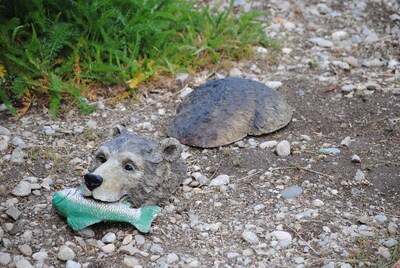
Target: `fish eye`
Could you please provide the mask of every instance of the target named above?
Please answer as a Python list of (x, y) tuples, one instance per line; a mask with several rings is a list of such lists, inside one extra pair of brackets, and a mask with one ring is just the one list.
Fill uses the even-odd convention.
[(102, 154), (100, 155), (98, 155), (97, 158), (101, 163), (105, 163), (107, 161), (106, 157)]
[(132, 165), (128, 164), (127, 163), (124, 167), (125, 170), (130, 171), (134, 170), (134, 167)]

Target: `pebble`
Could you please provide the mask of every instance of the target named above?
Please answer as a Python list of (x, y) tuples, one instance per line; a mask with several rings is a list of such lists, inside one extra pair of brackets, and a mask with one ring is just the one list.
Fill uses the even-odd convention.
[(336, 266), (334, 262), (329, 262), (329, 263), (322, 266), (321, 268), (335, 268)]
[(345, 62), (339, 61), (332, 61), (332, 64), (335, 66), (339, 67), (341, 69), (345, 70), (349, 70), (351, 69), (349, 64)]
[(10, 139), (9, 137), (4, 135), (0, 135), (0, 151), (4, 151), (8, 149), (8, 144)]
[(323, 38), (317, 37), (318, 38), (313, 38), (309, 39), (310, 42), (317, 45), (321, 47), (329, 48), (333, 47), (333, 43), (330, 41)]
[(352, 162), (355, 163), (361, 163), (361, 158), (357, 155), (353, 155), (351, 159)]
[(354, 85), (345, 85), (341, 87), (341, 90), (344, 92), (353, 92), (357, 87)]
[(243, 75), (242, 71), (238, 68), (234, 67), (236, 68), (232, 68), (229, 73), (229, 76), (234, 77), (241, 77)]
[(116, 234), (111, 232), (109, 232), (105, 235), (104, 236), (101, 241), (105, 243), (113, 243), (116, 239)]
[(16, 221), (21, 215), (21, 213), (16, 207), (12, 206), (6, 211), (6, 214)]
[(190, 94), (193, 90), (193, 89), (189, 87), (186, 87), (183, 89), (182, 90), (179, 96), (180, 96), (181, 99), (185, 98), (186, 96)]
[(362, 171), (358, 169), (356, 172), (354, 179), (354, 180), (359, 181), (365, 180), (365, 175)]
[(82, 229), (77, 232), (83, 237), (88, 238), (93, 238), (95, 235), (94, 231), (90, 228), (87, 227), (87, 228)]
[(388, 219), (386, 215), (382, 214), (379, 214), (374, 217), (376, 221), (380, 223), (384, 223), (384, 222), (388, 221)]
[(11, 132), (8, 128), (1, 126), (0, 127), (0, 135), (4, 135), (9, 137), (11, 136)]
[(250, 231), (244, 231), (241, 236), (243, 240), (251, 244), (257, 244), (259, 243), (259, 239), (257, 235), (254, 233)]
[(348, 137), (346, 137), (342, 140), (340, 144), (346, 147), (349, 147), (351, 143), (351, 138), (347, 136)]
[(396, 235), (398, 227), (398, 225), (394, 222), (390, 222), (388, 225), (388, 230), (389, 234), (394, 235)]
[(336, 148), (322, 148), (318, 151), (324, 154), (333, 155), (341, 154), (340, 153), (340, 149)]
[(18, 248), (21, 253), (25, 256), (31, 256), (32, 254), (32, 250), (30, 246), (26, 244), (24, 244), (18, 247)]
[(150, 252), (154, 254), (161, 255), (164, 253), (164, 249), (162, 248), (160, 244), (153, 244), (150, 248)]
[(9, 253), (1, 252), (0, 253), (0, 265), (1, 265), (5, 266), (11, 262), (11, 255)]
[(20, 164), (24, 162), (24, 152), (22, 148), (23, 147), (18, 147), (14, 149), (11, 155), (10, 162), (13, 163)]
[(135, 241), (137, 245), (143, 245), (145, 242), (145, 237), (142, 235), (135, 235)]
[(325, 204), (324, 203), (323, 201), (319, 199), (314, 199), (316, 200), (313, 200), (312, 205), (313, 203), (313, 206), (317, 207), (321, 207)]
[(348, 35), (346, 31), (337, 31), (333, 33), (332, 34), (332, 40), (337, 41), (339, 41), (345, 39), (347, 36)]
[(113, 244), (108, 244), (106, 245), (101, 248), (103, 252), (107, 254), (111, 253), (115, 251), (115, 245)]
[(73, 250), (67, 246), (63, 245), (64, 246), (61, 246), (57, 255), (57, 258), (64, 261), (71, 260), (73, 260), (75, 258), (75, 254)]
[(270, 149), (271, 148), (275, 148), (278, 143), (277, 141), (266, 141), (261, 143), (260, 142), (259, 147), (262, 149), (266, 149), (266, 148)]
[(385, 247), (379, 247), (378, 249), (378, 253), (382, 256), (387, 259), (390, 259), (391, 255), (389, 249)]
[(33, 259), (39, 262), (43, 262), (44, 260), (48, 258), (48, 253), (44, 251), (41, 251), (34, 253), (32, 256)]
[(292, 235), (289, 233), (285, 231), (281, 231), (277, 230), (278, 231), (274, 231), (271, 233), (270, 234), (271, 237), (275, 237), (279, 242), (279, 245), (283, 247), (286, 247), (291, 244), (292, 240)]
[(281, 197), (285, 199), (295, 198), (301, 195), (303, 191), (303, 189), (301, 187), (297, 186), (292, 186), (285, 189), (281, 192)]
[(139, 265), (140, 264), (139, 260), (134, 257), (124, 257), (123, 262), (126, 267), (134, 267)]
[(86, 126), (91, 129), (93, 129), (97, 127), (97, 122), (91, 119), (90, 119), (86, 122)]
[(386, 247), (390, 248), (398, 244), (398, 241), (392, 238), (388, 238), (390, 239), (384, 240), (382, 244)]
[(130, 234), (128, 235), (123, 239), (122, 244), (122, 245), (126, 245), (130, 243), (131, 243), (131, 242), (133, 239), (133, 235)]
[(218, 186), (225, 185), (229, 184), (230, 180), (230, 179), (229, 175), (224, 174), (220, 174), (222, 175), (219, 175), (215, 178), (210, 181), (209, 185), (212, 186)]
[(23, 197), (28, 196), (31, 192), (31, 184), (29, 182), (25, 181), (21, 181), (12, 191), (11, 193), (15, 196), (19, 197)]
[(130, 244), (127, 245), (124, 245), (119, 248), (119, 252), (126, 253), (130, 255), (133, 255), (140, 251), (137, 248)]
[(289, 141), (285, 140), (284, 140), (280, 142), (276, 145), (276, 152), (278, 156), (280, 156), (285, 157), (290, 155), (291, 151), (291, 147)]
[(270, 88), (274, 90), (278, 89), (278, 88), (282, 87), (283, 83), (279, 81), (269, 81), (264, 83), (266, 84), (265, 85)]
[(81, 264), (77, 262), (70, 260), (69, 259), (66, 263), (66, 264), (65, 268), (81, 268)]
[(17, 267), (15, 268), (32, 268), (35, 266), (32, 266), (30, 262), (28, 260), (24, 259), (20, 259), (20, 260), (16, 262), (15, 266)]
[(175, 253), (172, 253), (168, 254), (166, 258), (166, 262), (169, 264), (173, 264), (174, 263), (179, 262), (179, 256)]

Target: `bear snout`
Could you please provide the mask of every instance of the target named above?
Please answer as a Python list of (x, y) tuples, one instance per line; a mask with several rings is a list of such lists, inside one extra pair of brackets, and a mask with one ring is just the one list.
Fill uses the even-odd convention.
[(99, 175), (91, 173), (87, 173), (84, 177), (85, 183), (87, 187), (90, 191), (94, 191), (93, 190), (101, 185), (103, 181), (103, 178)]

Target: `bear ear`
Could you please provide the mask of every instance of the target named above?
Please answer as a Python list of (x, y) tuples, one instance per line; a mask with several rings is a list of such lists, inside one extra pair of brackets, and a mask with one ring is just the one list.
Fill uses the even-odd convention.
[(115, 137), (120, 135), (128, 131), (124, 126), (120, 125), (115, 125), (111, 128), (110, 133), (110, 138), (115, 138)]
[(160, 152), (163, 158), (168, 161), (172, 162), (180, 158), (182, 151), (182, 146), (178, 140), (174, 138), (166, 138), (160, 142)]

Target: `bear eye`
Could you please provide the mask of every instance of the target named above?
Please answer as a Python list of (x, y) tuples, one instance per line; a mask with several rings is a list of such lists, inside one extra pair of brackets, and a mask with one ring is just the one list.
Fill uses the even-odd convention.
[(130, 171), (134, 170), (134, 167), (132, 165), (128, 164), (127, 163), (124, 167), (125, 170)]
[(97, 156), (97, 158), (101, 163), (105, 163), (107, 160), (105, 156), (104, 155), (101, 155)]

